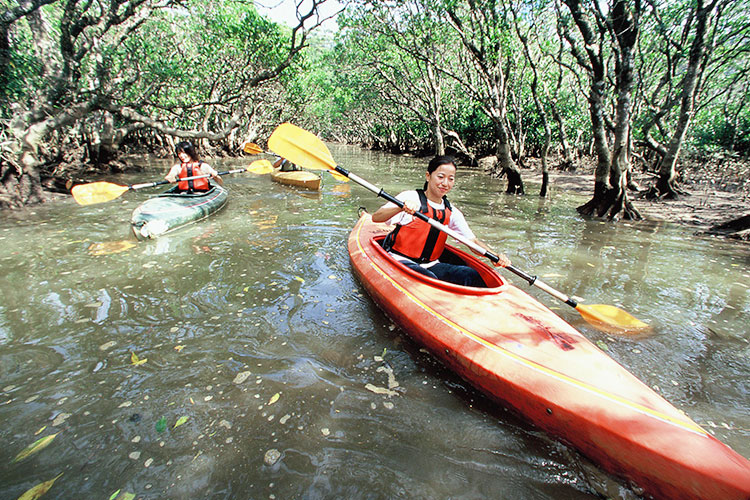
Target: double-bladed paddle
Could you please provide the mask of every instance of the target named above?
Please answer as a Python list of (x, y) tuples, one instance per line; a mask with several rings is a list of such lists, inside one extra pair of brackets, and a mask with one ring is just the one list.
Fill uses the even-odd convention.
[[(337, 165), (326, 145), (313, 134), (290, 123), (284, 123), (275, 129), (268, 141), (269, 149), (292, 162), (314, 170), (324, 170), (344, 176), (359, 184), (379, 196), (403, 209), (404, 203), (381, 189), (356, 175)], [(649, 326), (618, 307), (604, 304), (580, 304), (572, 298), (553, 288), (537, 278), (509, 264), (506, 269), (561, 301), (577, 310), (585, 320), (597, 328), (607, 331), (628, 331), (636, 333), (645, 331)], [(416, 212), (414, 215), (439, 230), (447, 234), (495, 263), (499, 262), (499, 257), (481, 247), (444, 225), (420, 212)]]
[[(167, 180), (130, 185), (126, 186), (102, 181), (73, 186), (71, 193), (75, 201), (81, 205), (88, 205), (106, 202), (117, 198), (128, 191), (170, 184)], [(247, 172), (262, 174), (269, 173), (274, 169), (268, 160), (257, 160), (245, 168), (241, 168), (217, 173), (221, 176), (236, 173)], [(211, 177), (208, 174), (178, 179), (182, 181)]]

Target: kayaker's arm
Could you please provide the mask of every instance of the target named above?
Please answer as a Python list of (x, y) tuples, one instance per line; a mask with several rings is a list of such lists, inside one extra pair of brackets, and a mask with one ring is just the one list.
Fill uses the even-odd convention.
[(402, 211), (412, 216), (419, 208), (419, 204), (412, 200), (409, 200), (405, 202), (403, 209), (390, 202), (384, 205), (374, 213), (372, 215), (373, 222), (379, 223), (387, 221)]
[(171, 167), (168, 173), (165, 177), (166, 180), (170, 183), (176, 183), (180, 170), (180, 164), (176, 164)]
[(223, 186), (223, 180), (218, 172), (205, 162), (201, 162), (200, 169), (201, 173), (209, 175), (211, 180), (216, 182), (219, 185)]

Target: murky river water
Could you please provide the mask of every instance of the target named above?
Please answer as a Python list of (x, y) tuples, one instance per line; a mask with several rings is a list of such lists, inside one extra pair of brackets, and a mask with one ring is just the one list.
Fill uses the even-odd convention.
[[(607, 488), (612, 497), (633, 498), (631, 491), (608, 483), (586, 460), (472, 390), (391, 325), (352, 276), (344, 243), (362, 205), (372, 211), (383, 203), (358, 185), (338, 183), (325, 173), (323, 191), (312, 194), (272, 183), (268, 176), (241, 174), (224, 179), (231, 195), (226, 209), (209, 219), (153, 241), (136, 243), (128, 227), (130, 211), (155, 191), (142, 190), (101, 205), (77, 206), (72, 199), (10, 213), (2, 213), (0, 294), (0, 498), (16, 498), (32, 486), (62, 474), (45, 498), (108, 498), (118, 490), (146, 498), (495, 498), (564, 499), (597, 498), (594, 488)], [(616, 304), (655, 327), (652, 336), (633, 339), (598, 332), (581, 321), (576, 312), (535, 289), (530, 291), (649, 385), (741, 454), (750, 457), (750, 333), (750, 250), (747, 246), (694, 236), (682, 227), (650, 223), (605, 223), (581, 220), (573, 209), (586, 199), (554, 193), (551, 200), (501, 195), (504, 185), (475, 172), (460, 172), (452, 202), (463, 209), (478, 236), (510, 256), (517, 267), (541, 276), (552, 286), (589, 302)], [(332, 145), (333, 156), (343, 165), (393, 194), (421, 184), (425, 162)], [(123, 184), (161, 178), (165, 162), (139, 174), (108, 179)], [(398, 397), (373, 394), (364, 385), (387, 386), (390, 371), (400, 386)], [(49, 445), (14, 464), (15, 455), (40, 438), (55, 435)], [(215, 163), (220, 171), (237, 167), (241, 162)], [(507, 276), (525, 290), (522, 280)]]

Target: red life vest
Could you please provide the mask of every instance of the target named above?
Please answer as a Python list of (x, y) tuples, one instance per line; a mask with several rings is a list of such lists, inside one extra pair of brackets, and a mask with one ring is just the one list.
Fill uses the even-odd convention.
[[(208, 191), (210, 188), (208, 177), (207, 177), (185, 181), (178, 181), (178, 189), (181, 191)], [(203, 175), (200, 169), (201, 162), (193, 162), (189, 163), (182, 163), (182, 168), (177, 179), (181, 179), (198, 175)]]
[[(418, 263), (424, 263), (433, 261), (439, 258), (444, 249), (447, 236), (444, 232), (434, 228), (426, 222), (414, 217), (412, 221), (405, 225), (398, 225), (388, 236), (384, 245), (385, 249), (407, 257)], [(443, 198), (445, 208), (441, 210), (436, 209), (429, 205), (424, 190), (416, 189), (421, 205), (420, 212), (445, 225), (449, 224), (451, 213), (451, 206), (447, 199)]]

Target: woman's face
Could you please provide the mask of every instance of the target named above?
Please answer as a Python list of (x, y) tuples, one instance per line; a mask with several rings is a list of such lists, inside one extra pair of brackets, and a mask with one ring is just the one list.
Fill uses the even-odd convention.
[(446, 195), (453, 188), (455, 181), (456, 167), (452, 164), (449, 163), (440, 165), (434, 172), (425, 174), (428, 186), (426, 191), (429, 199), (431, 197), (434, 202)]
[(178, 157), (182, 163), (186, 163), (190, 162), (191, 159), (189, 155), (184, 151), (180, 151), (178, 154)]

